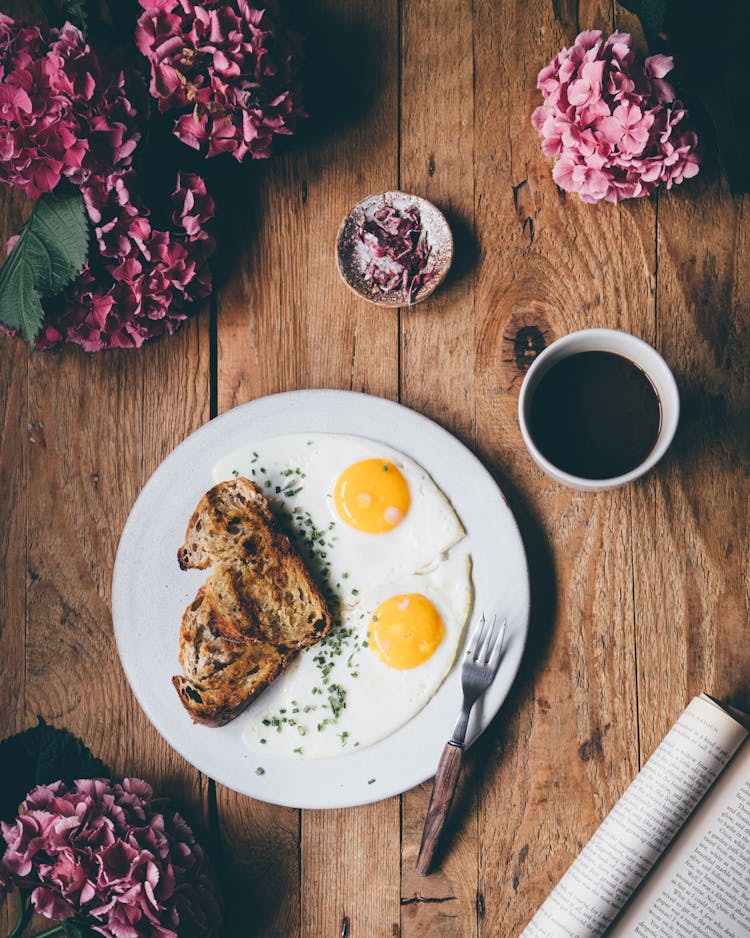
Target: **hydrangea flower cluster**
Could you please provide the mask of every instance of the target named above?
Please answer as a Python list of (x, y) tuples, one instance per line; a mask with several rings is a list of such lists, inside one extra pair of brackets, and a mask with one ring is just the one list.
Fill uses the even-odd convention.
[(152, 226), (147, 209), (138, 191), (137, 174), (126, 170), (95, 179), (83, 189), (87, 211), (93, 224), (98, 254), (93, 247), (84, 270), (59, 299), (47, 304), (45, 326), (35, 342), (36, 348), (49, 349), (63, 341), (74, 342), (90, 352), (109, 348), (138, 348), (149, 338), (173, 333), (187, 316), (186, 304), (210, 295), (211, 277), (208, 261), (216, 244), (206, 229), (206, 224), (213, 218), (214, 204), (201, 177), (185, 173), (178, 175), (176, 189), (172, 196), (172, 228), (163, 231)]
[[(214, 203), (200, 175), (180, 173), (172, 197), (171, 229), (165, 231), (152, 227), (148, 210), (138, 190), (138, 177), (133, 171), (126, 171), (93, 178), (82, 189), (88, 214), (93, 224), (96, 242), (81, 273), (59, 297), (45, 301), (44, 327), (35, 340), (35, 348), (48, 351), (63, 342), (75, 343), (90, 352), (113, 348), (137, 348), (151, 338), (174, 333), (187, 316), (187, 305), (210, 294), (212, 282), (209, 261), (216, 243), (205, 227), (214, 216)], [(10, 254), (18, 236), (9, 239), (7, 249)]]
[(182, 142), (211, 156), (230, 152), (238, 161), (269, 157), (275, 135), (291, 135), (298, 117), (304, 116), (297, 81), (299, 63), (294, 36), (283, 28), (273, 0), (258, 9), (246, 0), (202, 0), (139, 0), (144, 9), (137, 26), (136, 43), (151, 65), (150, 93), (158, 100), (160, 112), (181, 111), (174, 124), (174, 133)]
[(17, 25), (8, 15), (0, 13), (0, 179), (22, 190), (33, 198), (52, 191), (63, 178), (79, 186), (94, 174), (128, 167), (140, 136), (137, 103), (139, 96), (145, 99), (141, 80), (135, 73), (106, 69), (85, 41), (80, 31), (68, 23), (60, 29), (43, 30), (36, 26)]
[(541, 136), (544, 154), (556, 159), (552, 176), (561, 189), (577, 193), (583, 202), (594, 203), (604, 200), (616, 203), (623, 199), (650, 195), (663, 182), (667, 188), (699, 173), (697, 134), (685, 126), (686, 111), (677, 99), (673, 88), (664, 78), (674, 68), (671, 56), (654, 55), (642, 60), (632, 51), (630, 34), (615, 32), (603, 42), (600, 30), (580, 33), (571, 48), (563, 48), (537, 78), (545, 101), (532, 115), (532, 124)]
[[(147, 339), (174, 332), (187, 316), (186, 305), (211, 293), (211, 279), (208, 261), (216, 246), (206, 227), (214, 216), (214, 204), (201, 177), (193, 174), (180, 174), (172, 198), (170, 223), (157, 228), (153, 224), (130, 163), (141, 136), (138, 122), (143, 119), (148, 101), (142, 81), (133, 70), (107, 73), (78, 30), (69, 23), (57, 31), (19, 24), (0, 13), (0, 179), (36, 198), (67, 182), (80, 188), (94, 231), (88, 261), (82, 272), (61, 296), (45, 301), (45, 321), (34, 347), (47, 350), (63, 342), (76, 343), (88, 351), (138, 347)], [(7, 251), (12, 250), (18, 238), (10, 238)], [(135, 107), (139, 89), (142, 101)]]
[(220, 912), (203, 853), (187, 823), (162, 800), (154, 799), (149, 784), (137, 779), (126, 779), (120, 784), (101, 779), (77, 780), (69, 789), (61, 782), (34, 788), (24, 801), (20, 815), (13, 824), (2, 823), (2, 833), (7, 845), (0, 863), (0, 885), (27, 888), (37, 911), (58, 922), (73, 918), (107, 938), (177, 938), (182, 935), (206, 938), (219, 934)]

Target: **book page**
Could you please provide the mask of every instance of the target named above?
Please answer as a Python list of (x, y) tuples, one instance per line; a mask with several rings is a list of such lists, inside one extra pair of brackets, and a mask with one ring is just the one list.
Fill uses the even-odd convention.
[(520, 938), (595, 938), (604, 934), (624, 905), (691, 814), (747, 735), (747, 731), (709, 697), (694, 698), (523, 932)]
[(692, 938), (697, 934), (713, 938), (750, 938), (750, 743), (742, 747), (668, 852), (608, 936), (612, 938)]

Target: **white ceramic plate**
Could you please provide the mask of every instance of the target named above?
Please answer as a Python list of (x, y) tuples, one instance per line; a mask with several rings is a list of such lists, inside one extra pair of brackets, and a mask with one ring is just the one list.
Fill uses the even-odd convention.
[(178, 637), (182, 613), (206, 578), (206, 571), (179, 571), (176, 555), (195, 505), (213, 483), (212, 470), (221, 455), (277, 435), (309, 432), (353, 434), (389, 444), (422, 465), (451, 501), (465, 528), (473, 561), (474, 611), (508, 617), (505, 651), (498, 677), (473, 712), (468, 735), (469, 744), (484, 730), (505, 700), (520, 664), (528, 628), (529, 581), (522, 541), (514, 518), (493, 478), (468, 449), (434, 422), (396, 403), (362, 394), (332, 390), (307, 390), (274, 395), (237, 407), (200, 428), (175, 449), (156, 470), (136, 501), (122, 535), (114, 568), (112, 605), (115, 635), (124, 670), (134, 692), (150, 721), (171, 746), (202, 772), (234, 790), (268, 802), (300, 808), (346, 807), (375, 801), (401, 793), (431, 777), (460, 708), (460, 659), (426, 707), (402, 728), (373, 746), (335, 758), (302, 760), (298, 757), (249, 752), (241, 739), (244, 721), (253, 719), (253, 705), (222, 729), (193, 725), (170, 681), (178, 671)]

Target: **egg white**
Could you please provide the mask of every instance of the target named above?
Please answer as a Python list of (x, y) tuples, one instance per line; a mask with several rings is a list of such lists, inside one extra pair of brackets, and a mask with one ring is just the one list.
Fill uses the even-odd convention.
[[(256, 482), (269, 500), (271, 507), (333, 605), (355, 606), (362, 595), (380, 585), (429, 568), (464, 537), (465, 532), (450, 502), (424, 469), (405, 455), (385, 445), (360, 437), (317, 433), (278, 436), (235, 452), (220, 460), (213, 471), (216, 483), (242, 474)], [(373, 535), (354, 529), (341, 519), (335, 507), (333, 494), (338, 477), (352, 464), (370, 458), (389, 460), (399, 468), (409, 487), (411, 499), (410, 508), (403, 521), (390, 532)]]
[[(299, 653), (287, 671), (251, 706), (242, 739), (252, 751), (281, 753), (311, 758), (329, 758), (355, 752), (391, 734), (417, 714), (435, 694), (454, 663), (472, 605), (470, 558), (458, 549), (450, 557), (426, 573), (407, 576), (369, 592), (356, 607), (345, 608), (330, 635), (320, 643)], [(433, 654), (422, 665), (405, 670), (394, 669), (378, 660), (366, 644), (372, 613), (387, 597), (411, 593), (422, 593), (435, 605), (443, 621), (446, 634)]]

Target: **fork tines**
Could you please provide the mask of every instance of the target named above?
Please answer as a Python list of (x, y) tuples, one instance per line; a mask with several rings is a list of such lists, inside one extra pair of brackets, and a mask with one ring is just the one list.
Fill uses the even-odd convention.
[(489, 623), (483, 613), (470, 638), (466, 654), (472, 661), (486, 665), (495, 664), (495, 659), (499, 659), (504, 641), (504, 635), (507, 623), (507, 618), (498, 625), (497, 616), (493, 616)]

